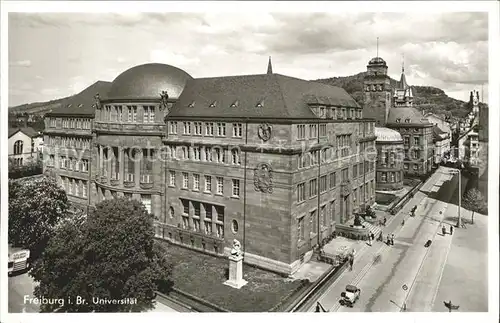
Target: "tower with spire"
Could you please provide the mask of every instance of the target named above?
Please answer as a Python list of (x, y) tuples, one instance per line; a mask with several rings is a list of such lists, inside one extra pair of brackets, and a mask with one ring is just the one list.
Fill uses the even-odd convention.
[(271, 56), (269, 56), (268, 66), (267, 69), (267, 73), (268, 75), (273, 74), (271, 59)]
[(407, 83), (405, 75), (404, 66), (404, 53), (402, 59), (402, 69), (400, 81), (398, 83), (396, 88), (395, 88), (393, 97), (394, 101), (394, 107), (412, 107), (413, 103), (413, 95), (411, 87)]
[(390, 79), (387, 73), (388, 67), (384, 59), (379, 57), (378, 42), (378, 36), (377, 38), (377, 49), (376, 56), (370, 60), (367, 66), (367, 71), (364, 78), (364, 99), (363, 116), (367, 118), (372, 118), (376, 120), (376, 125), (381, 126), (386, 123), (389, 111), (392, 104), (391, 97), (391, 88)]

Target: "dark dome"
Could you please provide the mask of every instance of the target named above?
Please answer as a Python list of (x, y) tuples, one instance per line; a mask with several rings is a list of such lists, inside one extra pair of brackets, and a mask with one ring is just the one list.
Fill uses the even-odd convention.
[(372, 58), (369, 62), (370, 66), (372, 64), (377, 64), (377, 65), (381, 64), (386, 65), (386, 64), (385, 60), (380, 57), (376, 57)]
[(141, 99), (160, 98), (161, 91), (167, 91), (169, 98), (178, 98), (182, 92), (187, 81), (193, 78), (188, 73), (176, 67), (165, 64), (151, 63), (133, 67), (125, 71), (115, 78), (107, 95), (108, 99)]

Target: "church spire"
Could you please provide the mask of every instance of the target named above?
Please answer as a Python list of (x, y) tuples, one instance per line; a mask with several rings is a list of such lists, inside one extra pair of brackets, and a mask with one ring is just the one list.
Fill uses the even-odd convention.
[(404, 75), (404, 52), (402, 55), (402, 72)]
[(268, 66), (267, 70), (267, 74), (273, 74), (272, 68), (271, 57), (270, 55), (269, 57)]

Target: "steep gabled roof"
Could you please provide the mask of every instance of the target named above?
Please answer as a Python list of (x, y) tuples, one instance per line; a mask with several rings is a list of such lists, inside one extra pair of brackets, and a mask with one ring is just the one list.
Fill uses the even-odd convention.
[(100, 96), (103, 99), (107, 94), (111, 86), (111, 82), (102, 81), (98, 81), (93, 84), (85, 89), (81, 92), (64, 100), (59, 108), (55, 109), (46, 115), (51, 115), (55, 116), (62, 115), (64, 116), (69, 115), (94, 116), (95, 110), (93, 106), (95, 102), (95, 96), (98, 92)]
[(12, 137), (15, 134), (20, 131), (27, 135), (28, 137), (32, 138), (37, 137), (42, 135), (31, 127), (20, 127), (18, 128), (9, 128), (8, 131), (8, 138)]
[(347, 107), (360, 107), (356, 102), (344, 89), (316, 82), (303, 80), (278, 74), (262, 74), (256, 75), (232, 76), (194, 79), (188, 82), (183, 92), (169, 114), (172, 117), (216, 117), (257, 118), (317, 118), (308, 106), (308, 104), (328, 104)]

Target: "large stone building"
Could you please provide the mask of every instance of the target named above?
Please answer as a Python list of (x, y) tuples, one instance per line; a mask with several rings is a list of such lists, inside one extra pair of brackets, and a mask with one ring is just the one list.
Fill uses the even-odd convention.
[[(104, 199), (124, 196), (142, 201), (148, 211), (156, 216), (156, 237), (212, 254), (227, 255), (235, 238), (242, 243), (245, 262), (287, 274), (294, 272), (311, 252), (312, 248), (335, 230), (335, 225), (346, 223), (357, 212), (374, 203), (375, 183), (375, 161), (363, 152), (375, 149), (374, 121), (363, 118), (362, 109), (343, 89), (319, 83), (306, 81), (273, 73), (270, 64), (267, 74), (193, 79), (188, 73), (172, 66), (160, 64), (147, 64), (132, 68), (119, 75), (111, 84), (104, 83), (93, 105), (85, 98), (48, 115), (46, 135), (51, 151), (46, 168), (52, 169), (72, 199), (82, 206), (93, 205)], [(60, 146), (69, 142), (83, 147), (72, 153), (60, 152)], [(75, 152), (83, 156), (81, 162), (73, 159)]]
[(375, 128), (377, 154), (376, 173), (376, 188), (380, 191), (396, 191), (402, 189), (404, 176), (403, 171), (404, 149), (403, 140), (399, 132), (388, 128), (380, 127)]
[(398, 131), (403, 138), (404, 149), (405, 155), (403, 164), (404, 174), (416, 176), (424, 175), (432, 171), (433, 161), (434, 156), (432, 124), (425, 118), (423, 114), (413, 107), (413, 92), (410, 86), (407, 84), (403, 66), (400, 80), (395, 88), (392, 88), (389, 77), (387, 73), (388, 68), (386, 63), (381, 57), (371, 58), (367, 67), (367, 73), (364, 80), (365, 95), (364, 96), (364, 107), (365, 117), (376, 119), (377, 126), (383, 126)]

